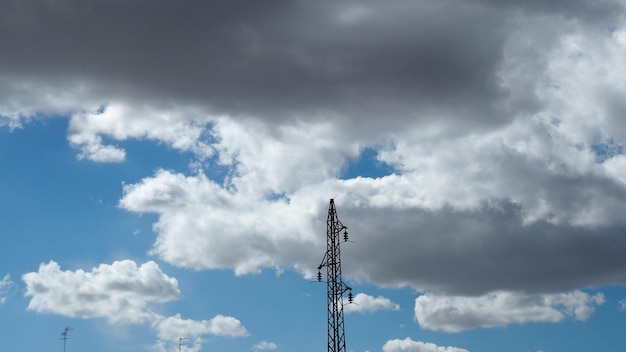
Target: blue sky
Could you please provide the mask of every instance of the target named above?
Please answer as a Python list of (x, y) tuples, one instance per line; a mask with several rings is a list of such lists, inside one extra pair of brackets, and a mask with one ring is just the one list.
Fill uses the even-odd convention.
[(626, 167), (624, 117), (626, 113), (626, 22), (623, 1), (345, 1), (133, 1), (38, 0), (29, 2), (0, 1), (0, 251), (0, 335), (5, 349), (27, 351), (62, 350), (62, 329), (71, 327), (66, 351), (178, 351), (179, 338), (185, 338), (182, 351), (317, 351), (326, 348), (326, 287), (314, 279), (325, 251), (328, 202), (333, 197), (341, 222), (348, 227), (351, 241), (342, 246), (343, 272), (357, 303), (345, 307), (347, 350), (357, 352), (621, 351), (626, 344)]

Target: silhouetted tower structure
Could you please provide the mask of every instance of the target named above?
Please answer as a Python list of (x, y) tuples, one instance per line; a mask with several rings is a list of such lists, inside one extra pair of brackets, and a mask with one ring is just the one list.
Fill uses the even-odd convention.
[[(318, 272), (317, 277), (318, 281), (322, 281), (322, 276), (321, 271), (322, 267), (326, 267), (327, 273), (327, 292), (328, 324), (328, 352), (346, 352), (346, 344), (344, 323), (343, 300), (343, 294), (349, 291), (348, 300), (352, 304), (352, 289), (343, 282), (342, 277), (340, 251), (340, 243), (348, 241), (347, 227), (339, 221), (335, 207), (334, 200), (330, 199), (327, 221), (327, 250), (321, 263), (318, 267)], [(343, 242), (341, 236), (343, 230)]]
[(186, 337), (181, 337), (180, 339), (179, 337), (178, 348), (179, 352), (181, 352), (182, 348), (182, 344), (183, 340), (189, 339)]
[(62, 336), (62, 338), (60, 338), (64, 341), (63, 344), (63, 351), (65, 352), (66, 350), (66, 344), (68, 337), (69, 330), (70, 331), (74, 329), (67, 327), (66, 327), (61, 334)]

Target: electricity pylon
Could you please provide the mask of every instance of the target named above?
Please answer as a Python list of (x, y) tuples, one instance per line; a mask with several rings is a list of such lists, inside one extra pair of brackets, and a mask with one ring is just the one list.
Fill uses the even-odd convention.
[[(330, 199), (327, 221), (327, 250), (321, 263), (318, 267), (318, 272), (317, 277), (318, 281), (322, 281), (321, 268), (326, 266), (327, 272), (327, 297), (328, 319), (328, 352), (346, 352), (346, 346), (343, 305), (343, 294), (349, 291), (348, 302), (352, 304), (352, 289), (343, 282), (342, 278), (340, 252), (340, 243), (348, 241), (347, 227), (342, 224), (338, 219), (335, 207), (334, 200)], [(340, 235), (343, 230), (343, 241), (341, 241)]]

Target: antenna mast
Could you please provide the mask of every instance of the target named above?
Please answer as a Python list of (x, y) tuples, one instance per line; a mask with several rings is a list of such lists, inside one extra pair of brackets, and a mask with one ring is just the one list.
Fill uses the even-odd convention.
[(66, 327), (61, 334), (62, 336), (61, 340), (62, 339), (64, 341), (63, 346), (63, 351), (65, 352), (66, 350), (66, 342), (68, 338), (68, 335), (69, 331), (73, 330), (73, 328)]
[(181, 352), (182, 345), (182, 341), (188, 339), (187, 337), (182, 337), (180, 338), (179, 339), (178, 348), (179, 352)]
[(328, 318), (328, 352), (346, 352), (346, 347), (344, 323), (343, 300), (343, 294), (349, 291), (348, 302), (352, 303), (353, 298), (351, 288), (344, 283), (342, 279), (340, 252), (340, 234), (343, 230), (343, 242), (348, 241), (347, 227), (342, 224), (338, 219), (335, 207), (334, 200), (330, 199), (327, 223), (327, 249), (321, 264), (318, 267), (318, 272), (317, 277), (318, 281), (322, 282), (321, 268), (326, 266), (327, 272), (327, 296)]

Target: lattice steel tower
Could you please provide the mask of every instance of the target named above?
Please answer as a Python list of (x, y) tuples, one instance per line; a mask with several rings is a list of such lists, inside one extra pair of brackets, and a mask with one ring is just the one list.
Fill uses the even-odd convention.
[[(352, 303), (353, 298), (351, 288), (344, 283), (342, 279), (340, 249), (340, 243), (348, 241), (347, 227), (342, 224), (338, 219), (335, 207), (334, 200), (330, 198), (330, 202), (327, 221), (327, 250), (321, 263), (318, 267), (318, 272), (317, 277), (318, 281), (322, 281), (321, 268), (326, 266), (327, 272), (327, 297), (328, 319), (328, 352), (346, 352), (346, 344), (344, 324), (343, 299), (343, 294), (349, 291), (348, 298), (348, 302)], [(343, 230), (343, 242), (340, 236)]]

